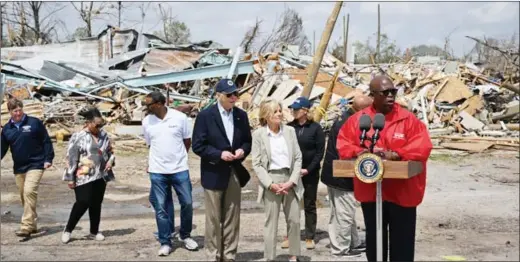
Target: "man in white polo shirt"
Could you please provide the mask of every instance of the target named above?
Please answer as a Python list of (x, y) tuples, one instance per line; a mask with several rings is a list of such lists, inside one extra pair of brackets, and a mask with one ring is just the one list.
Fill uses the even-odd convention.
[(172, 186), (175, 190), (181, 206), (179, 240), (183, 242), (188, 250), (198, 250), (198, 245), (191, 237), (193, 215), (192, 198), (192, 187), (189, 175), (188, 160), (188, 151), (191, 145), (191, 134), (187, 116), (179, 111), (165, 107), (166, 99), (161, 92), (152, 92), (146, 96), (145, 102), (149, 115), (144, 118), (142, 122), (145, 139), (149, 147), (149, 165), (148, 170), (151, 182), (150, 201), (154, 208), (158, 230), (158, 238), (161, 245), (158, 256), (166, 256), (170, 254), (172, 246), (170, 237), (174, 232), (174, 212), (172, 194)]

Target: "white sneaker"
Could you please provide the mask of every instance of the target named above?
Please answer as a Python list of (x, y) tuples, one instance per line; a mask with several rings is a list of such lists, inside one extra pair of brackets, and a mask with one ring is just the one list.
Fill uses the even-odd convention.
[(89, 237), (91, 239), (93, 239), (97, 241), (101, 241), (105, 240), (105, 236), (103, 234), (99, 233), (95, 234), (97, 235), (90, 234)]
[(65, 232), (65, 230), (62, 234), (61, 238), (62, 244), (63, 242), (65, 244), (69, 242), (71, 238), (71, 233), (69, 232)]
[(158, 256), (168, 256), (171, 252), (171, 247), (167, 245), (162, 245), (159, 250), (158, 252)]
[(183, 242), (185, 244), (185, 248), (191, 251), (197, 250), (199, 247), (197, 242), (195, 241), (190, 237), (184, 238), (186, 239), (181, 239), (179, 235), (179, 241)]

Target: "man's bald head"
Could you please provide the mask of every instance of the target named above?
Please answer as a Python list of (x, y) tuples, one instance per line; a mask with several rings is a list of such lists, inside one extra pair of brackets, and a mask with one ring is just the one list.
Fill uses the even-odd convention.
[(390, 89), (395, 89), (395, 87), (392, 81), (388, 76), (384, 75), (381, 75), (374, 77), (371, 81), (369, 85), (370, 92), (375, 93), (373, 92), (378, 92)]
[(393, 108), (397, 92), (397, 90), (394, 85), (392, 81), (389, 77), (384, 75), (380, 75), (371, 80), (369, 85), (370, 93), (374, 100), (373, 104), (375, 109), (379, 112), (385, 114), (389, 113)]
[(366, 95), (359, 95), (355, 97), (354, 97), (352, 105), (352, 107), (356, 112), (361, 110), (371, 105), (373, 101), (374, 100), (370, 97)]

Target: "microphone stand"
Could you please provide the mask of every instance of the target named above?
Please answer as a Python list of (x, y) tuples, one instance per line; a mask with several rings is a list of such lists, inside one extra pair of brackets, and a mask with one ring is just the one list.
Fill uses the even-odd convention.
[[(383, 261), (383, 220), (382, 218), (383, 212), (382, 205), (383, 207), (382, 196), (382, 180), (376, 181), (376, 241), (377, 261)], [(379, 130), (377, 130), (372, 137), (371, 142), (370, 149), (370, 153), (373, 153), (375, 144), (376, 144), (379, 138)]]

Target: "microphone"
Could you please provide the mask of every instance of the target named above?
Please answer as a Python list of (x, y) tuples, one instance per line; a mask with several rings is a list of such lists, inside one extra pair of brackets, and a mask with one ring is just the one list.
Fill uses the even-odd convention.
[(377, 113), (374, 117), (374, 121), (372, 127), (375, 131), (374, 136), (373, 134), (372, 139), (371, 152), (376, 143), (379, 138), (379, 132), (384, 128), (385, 124), (385, 117), (383, 114), (379, 113)]
[(359, 124), (359, 129), (360, 129), (362, 133), (360, 137), (360, 145), (362, 146), (364, 145), (364, 141), (367, 139), (366, 136), (367, 132), (370, 130), (372, 123), (372, 121), (369, 115), (365, 114), (364, 114), (360, 117)]

